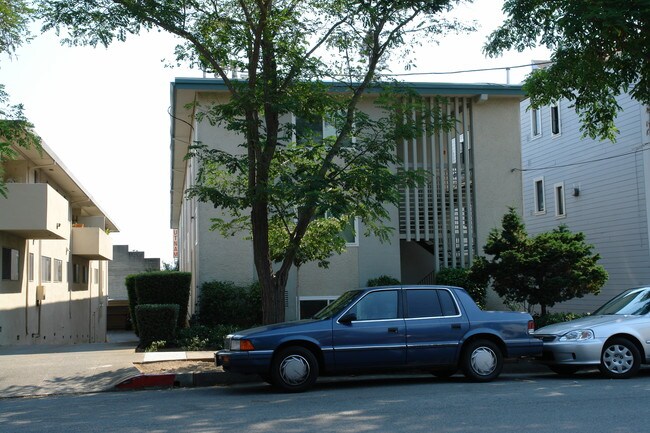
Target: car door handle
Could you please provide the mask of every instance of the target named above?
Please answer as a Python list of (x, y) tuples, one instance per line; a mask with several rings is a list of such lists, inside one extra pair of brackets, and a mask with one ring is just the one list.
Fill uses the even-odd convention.
[(456, 324), (451, 324), (451, 328), (454, 329), (461, 329), (461, 324), (454, 323)]
[(388, 332), (391, 333), (398, 333), (398, 328), (396, 327), (391, 327), (393, 328), (388, 328)]

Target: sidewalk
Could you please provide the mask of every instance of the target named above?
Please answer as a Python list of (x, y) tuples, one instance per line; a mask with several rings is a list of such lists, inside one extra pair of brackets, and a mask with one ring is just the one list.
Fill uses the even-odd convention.
[[(142, 375), (133, 363), (179, 360), (212, 359), (213, 352), (158, 352), (144, 353), (135, 351), (138, 343), (137, 337), (132, 332), (109, 332), (107, 343), (80, 344), (74, 345), (30, 345), (0, 346), (0, 398), (36, 396), (77, 393), (88, 393), (119, 389), (136, 389), (149, 387), (182, 386), (204, 386), (232, 382), (232, 378), (227, 378), (228, 374), (197, 373)], [(146, 380), (142, 380), (142, 376), (147, 376)]]

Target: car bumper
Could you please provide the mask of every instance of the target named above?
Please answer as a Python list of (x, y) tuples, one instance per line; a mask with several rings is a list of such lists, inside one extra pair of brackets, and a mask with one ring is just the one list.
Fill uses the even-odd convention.
[(544, 342), (543, 347), (543, 352), (541, 360), (543, 363), (551, 365), (599, 365), (604, 341), (596, 339), (577, 342)]
[(271, 351), (233, 351), (223, 350), (215, 353), (215, 365), (222, 366), (225, 371), (246, 374), (261, 374), (268, 373), (270, 368), (273, 352)]

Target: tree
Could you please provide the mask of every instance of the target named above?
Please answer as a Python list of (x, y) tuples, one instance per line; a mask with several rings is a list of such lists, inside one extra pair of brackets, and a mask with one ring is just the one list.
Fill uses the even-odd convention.
[[(12, 145), (27, 148), (33, 146), (40, 149), (40, 139), (32, 133), (33, 126), (24, 115), (24, 107), (20, 104), (10, 104), (9, 97), (4, 85), (0, 84), (0, 195), (6, 197), (7, 191), (4, 179), (4, 163), (18, 156)], [(29, 40), (30, 36), (28, 25), (33, 15), (33, 11), (25, 1), (19, 0), (0, 0), (0, 54), (13, 55), (18, 47), (24, 42)]]
[(494, 57), (509, 49), (522, 50), (543, 44), (553, 52), (550, 65), (534, 71), (526, 80), (524, 87), (530, 97), (532, 106), (536, 107), (546, 105), (562, 98), (572, 101), (583, 123), (582, 131), (592, 138), (615, 140), (617, 131), (613, 123), (620, 108), (616, 101), (616, 96), (628, 90), (633, 98), (645, 104), (650, 104), (650, 2), (646, 0), (627, 0), (623, 2), (610, 0), (505, 0), (503, 10), (508, 15), (503, 25), (490, 35), (483, 52)]
[(492, 229), (483, 251), (491, 258), (479, 257), (472, 266), (472, 276), (483, 285), (491, 281), (494, 291), (508, 302), (540, 305), (542, 315), (547, 314), (547, 308), (564, 301), (589, 294), (598, 294), (608, 277), (607, 273), (603, 267), (597, 263), (601, 256), (592, 252), (593, 246), (586, 243), (584, 233), (572, 233), (563, 225), (551, 231), (529, 238), (521, 219), (513, 208), (502, 218), (502, 230)]
[[(383, 204), (397, 202), (399, 185), (405, 177), (393, 152), (394, 138), (384, 125), (372, 121), (356, 108), (362, 96), (374, 86), (390, 55), (408, 54), (410, 45), (430, 40), (447, 31), (467, 28), (438, 16), (456, 4), (458, 0), (254, 0), (42, 0), (42, 16), (47, 22), (45, 29), (69, 29), (66, 41), (72, 44), (107, 44), (143, 30), (158, 29), (174, 34), (183, 41), (176, 49), (177, 59), (213, 72), (222, 79), (229, 93), (229, 100), (217, 105), (196, 108), (199, 121), (211, 121), (240, 134), (243, 140), (241, 153), (233, 154), (203, 146), (193, 150), (203, 164), (197, 186), (191, 193), (203, 201), (212, 203), (227, 216), (215, 221), (216, 229), (232, 232), (250, 229), (255, 267), (262, 290), (264, 322), (270, 323), (284, 320), (284, 293), (289, 271), (301, 253), (301, 245), (313, 221), (328, 213), (338, 218), (361, 217), (368, 230), (386, 238), (387, 230), (381, 223), (388, 216)], [(274, 226), (283, 228), (287, 239), (279, 265), (274, 270), (269, 234)], [(332, 137), (316, 137), (314, 127), (322, 118), (335, 127)], [(288, 114), (294, 114), (307, 127), (301, 132), (298, 125), (285, 120)], [(247, 78), (241, 81), (230, 78), (230, 71), (244, 71)], [(335, 92), (327, 79), (337, 80)]]

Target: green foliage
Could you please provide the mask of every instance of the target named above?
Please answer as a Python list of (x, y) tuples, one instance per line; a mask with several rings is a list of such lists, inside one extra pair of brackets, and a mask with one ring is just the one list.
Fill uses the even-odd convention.
[(199, 299), (199, 323), (204, 326), (231, 325), (242, 329), (261, 323), (262, 318), (261, 297), (261, 292), (259, 284), (255, 283), (247, 287), (240, 287), (231, 282), (214, 281), (202, 283)]
[(149, 347), (154, 341), (173, 341), (175, 338), (175, 333), (179, 312), (179, 306), (176, 304), (140, 304), (135, 307), (135, 312), (138, 324), (140, 341), (140, 347)]
[(483, 251), (492, 258), (478, 257), (471, 269), (473, 278), (477, 284), (486, 284), (491, 281), (495, 292), (509, 303), (524, 303), (541, 306), (542, 315), (546, 314), (547, 308), (560, 302), (589, 294), (598, 294), (603, 284), (607, 281), (608, 275), (604, 268), (597, 263), (601, 256), (592, 253), (593, 246), (586, 243), (584, 233), (571, 233), (564, 225), (551, 231), (529, 238), (518, 214), (512, 207), (502, 220), (502, 229), (492, 229)]
[(167, 347), (167, 342), (163, 340), (158, 340), (160, 341), (155, 341), (151, 342), (145, 349), (145, 352), (158, 352), (158, 351)]
[(177, 339), (177, 345), (183, 350), (197, 351), (210, 350), (219, 350), (223, 348), (224, 339), (227, 335), (235, 332), (242, 328), (231, 325), (218, 325), (214, 326), (194, 325), (187, 328), (179, 329)]
[(490, 37), (484, 51), (491, 56), (496, 56), (510, 49), (521, 51), (542, 44), (553, 52), (550, 66), (537, 70), (527, 78), (524, 88), (528, 92), (533, 106), (539, 107), (564, 98), (572, 101), (583, 122), (583, 132), (592, 138), (615, 139), (617, 131), (614, 125), (614, 120), (620, 108), (614, 97), (629, 90), (633, 98), (645, 104), (650, 104), (650, 57), (647, 50), (650, 45), (650, 4), (647, 0), (597, 1), (556, 0), (551, 2), (535, 0), (505, 0), (503, 9), (508, 19)]
[(436, 280), (436, 284), (440, 285), (453, 286), (464, 288), (469, 294), (475, 302), (481, 309), (485, 308), (487, 293), (485, 285), (477, 284), (475, 280), (472, 277), (469, 269), (461, 268), (444, 268), (437, 272), (435, 276)]
[(586, 314), (581, 314), (568, 312), (566, 313), (548, 313), (544, 315), (537, 315), (537, 314), (533, 316), (535, 323), (536, 330), (537, 329), (553, 324), (578, 319), (586, 316)]
[[(283, 0), (264, 2), (226, 0), (217, 2), (205, 0), (182, 2), (167, 0), (152, 2), (117, 0), (41, 0), (41, 13), (46, 29), (68, 30), (68, 44), (108, 45), (114, 40), (124, 40), (128, 35), (155, 28), (178, 36), (182, 42), (176, 49), (177, 63), (188, 63), (213, 72), (222, 79), (230, 95), (213, 105), (191, 107), (198, 122), (209, 122), (240, 136), (242, 149), (232, 154), (200, 144), (193, 151), (202, 168), (191, 195), (218, 208), (227, 218), (215, 221), (215, 229), (230, 233), (250, 229), (255, 266), (262, 286), (264, 324), (284, 320), (284, 291), (291, 267), (308, 259), (325, 264), (327, 257), (341, 249), (337, 243), (328, 251), (326, 243), (301, 246), (312, 223), (327, 212), (339, 218), (361, 217), (367, 230), (382, 239), (388, 238), (386, 203), (397, 203), (400, 188), (414, 173), (390, 168), (400, 168), (395, 151), (394, 119), (378, 123), (357, 109), (360, 100), (385, 69), (390, 55), (411, 66), (410, 49), (450, 31), (466, 31), (470, 28), (444, 17), (457, 0), (433, 0), (359, 2), (355, 0), (303, 1)], [(286, 120), (291, 113), (308, 125), (318, 125), (324, 118), (336, 131), (331, 137), (323, 137), (311, 126), (302, 131)], [(244, 82), (231, 79), (230, 71), (244, 71), (248, 77)], [(278, 239), (274, 231), (282, 230), (285, 239)], [(337, 81), (335, 92), (328, 82)], [(281, 259), (278, 267), (271, 262)]]
[(155, 272), (146, 272), (135, 275), (135, 289), (138, 305), (145, 304), (174, 304), (179, 305), (178, 326), (180, 329), (186, 325), (189, 299), (190, 293), (191, 273), (185, 272), (157, 271)]
[(380, 276), (368, 280), (366, 284), (367, 287), (390, 286), (393, 285), (400, 285), (401, 283), (399, 280), (387, 275), (380, 275)]
[(132, 326), (135, 334), (139, 335), (136, 316), (135, 312), (135, 308), (138, 303), (137, 298), (135, 287), (136, 279), (136, 274), (132, 274), (125, 277), (125, 286), (126, 286), (129, 304), (129, 310)]
[(32, 19), (34, 12), (27, 1), (21, 0), (0, 0), (0, 53), (14, 54), (17, 48), (26, 40), (30, 39), (29, 24)]

